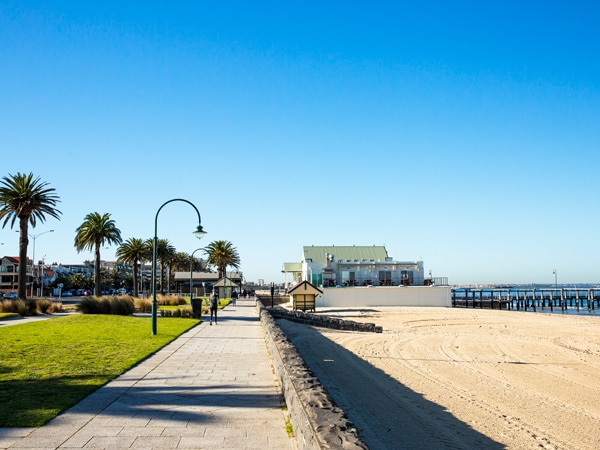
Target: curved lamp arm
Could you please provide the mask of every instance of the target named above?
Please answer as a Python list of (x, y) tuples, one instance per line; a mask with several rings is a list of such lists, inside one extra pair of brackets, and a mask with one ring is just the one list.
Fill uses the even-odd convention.
[(172, 202), (181, 201), (186, 203), (193, 207), (197, 214), (198, 218), (198, 225), (196, 229), (193, 233), (199, 239), (203, 237), (206, 233), (201, 224), (201, 219), (200, 212), (194, 204), (187, 200), (178, 198), (167, 201), (160, 206), (156, 214), (154, 228), (153, 248), (152, 271), (152, 293), (153, 297), (152, 304), (152, 335), (157, 335), (157, 311), (156, 286), (156, 276), (157, 254), (157, 226), (159, 214), (163, 207)]

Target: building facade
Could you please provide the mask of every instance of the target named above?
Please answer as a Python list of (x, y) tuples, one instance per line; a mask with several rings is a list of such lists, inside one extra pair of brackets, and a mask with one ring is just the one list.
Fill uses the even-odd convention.
[(16, 291), (18, 287), (18, 279), (19, 257), (3, 256), (0, 262), (0, 291), (3, 292)]
[(320, 287), (382, 286), (421, 286), (427, 283), (424, 274), (423, 261), (397, 261), (388, 255), (385, 246), (316, 246), (312, 245), (303, 247), (301, 263), (285, 263), (282, 271), (286, 276), (286, 285), (291, 274), (293, 285), (302, 279)]

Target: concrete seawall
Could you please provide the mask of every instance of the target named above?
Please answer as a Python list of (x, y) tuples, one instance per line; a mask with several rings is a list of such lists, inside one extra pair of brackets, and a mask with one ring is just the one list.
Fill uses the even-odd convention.
[(356, 430), (341, 409), (335, 405), (319, 381), (310, 371), (296, 349), (276, 323), (269, 311), (261, 302), (257, 301), (259, 316), (265, 332), (267, 346), (271, 354), (275, 371), (280, 381), (282, 390), (290, 415), (291, 420), (300, 449), (368, 449), (367, 445), (358, 438)]

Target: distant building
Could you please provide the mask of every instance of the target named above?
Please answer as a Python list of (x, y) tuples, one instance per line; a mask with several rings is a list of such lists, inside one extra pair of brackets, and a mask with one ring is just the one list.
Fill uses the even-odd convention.
[(0, 289), (2, 292), (13, 291), (18, 288), (18, 277), (19, 257), (7, 256), (3, 256), (0, 262)]
[(290, 285), (287, 278), (291, 275), (291, 285), (305, 280), (319, 287), (352, 286), (421, 286), (425, 284), (423, 261), (397, 261), (388, 256), (385, 246), (311, 246), (303, 246), (302, 257), (300, 263), (284, 263), (282, 271), (285, 275), (286, 288)]
[[(220, 279), (217, 273), (209, 272), (192, 272), (191, 276), (194, 295), (201, 296), (210, 294), (213, 287)], [(190, 271), (187, 272), (174, 272), (174, 280), (176, 287), (176, 292), (181, 293), (190, 293)], [(227, 280), (231, 280), (236, 286), (240, 286), (243, 279), (243, 273), (238, 271), (227, 271), (226, 276)], [(231, 290), (228, 286), (227, 291), (231, 295)], [(219, 293), (224, 294), (224, 292)]]

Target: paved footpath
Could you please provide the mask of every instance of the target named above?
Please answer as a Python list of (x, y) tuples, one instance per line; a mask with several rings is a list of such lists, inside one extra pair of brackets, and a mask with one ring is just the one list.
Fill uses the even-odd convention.
[[(297, 449), (295, 438), (289, 438), (286, 432), (284, 412), (254, 300), (237, 300), (237, 306), (230, 306), (220, 312), (218, 325), (209, 325), (208, 320), (183, 335), (148, 359), (106, 385), (41, 428), (0, 428), (0, 448), (56, 449), (119, 448), (174, 449), (178, 448), (285, 449)], [(160, 316), (157, 329), (160, 334)]]

